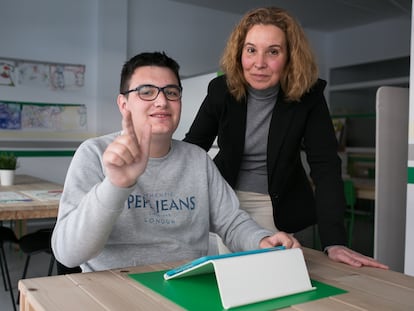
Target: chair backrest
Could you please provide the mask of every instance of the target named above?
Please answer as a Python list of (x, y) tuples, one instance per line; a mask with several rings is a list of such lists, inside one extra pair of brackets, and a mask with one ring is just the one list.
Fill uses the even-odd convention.
[(10, 228), (2, 226), (0, 226), (0, 241), (2, 245), (5, 241), (6, 242), (18, 243), (18, 240), (13, 230)]
[(355, 205), (356, 201), (356, 193), (353, 181), (351, 180), (344, 180), (344, 192), (347, 206), (353, 207)]
[(58, 261), (56, 261), (57, 265), (57, 274), (60, 275), (70, 274), (77, 273), (81, 273), (82, 271), (80, 267), (79, 266), (71, 268), (65, 266)]
[(36, 231), (22, 236), (19, 240), (20, 249), (25, 253), (30, 255), (35, 254), (41, 252), (52, 253), (51, 246), (51, 242), (52, 228), (47, 228), (45, 229), (40, 229)]

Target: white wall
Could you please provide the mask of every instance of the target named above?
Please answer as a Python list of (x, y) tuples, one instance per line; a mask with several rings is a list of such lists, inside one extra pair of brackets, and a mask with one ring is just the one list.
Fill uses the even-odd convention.
[(18, 174), (25, 174), (38, 177), (47, 180), (51, 181), (56, 183), (63, 184), (65, 179), (66, 173), (71, 161), (72, 157), (20, 157), (18, 161), (19, 166), (16, 172)]
[(173, 136), (174, 139), (182, 140), (189, 129), (204, 98), (207, 94), (207, 87), (210, 80), (217, 76), (216, 72), (212, 73), (190, 78), (182, 79), (183, 90), (182, 103), (182, 112), (180, 122), (178, 127)]
[(128, 20), (128, 58), (140, 52), (157, 50), (164, 51), (170, 56), (177, 60), (181, 65), (181, 76), (185, 77), (204, 74), (217, 71), (221, 54), (230, 33), (236, 22), (240, 19), (240, 15), (227, 13), (165, 0), (153, 0), (149, 1), (130, 1)]
[(327, 39), (328, 46), (326, 55), (328, 64), (332, 67), (344, 66), (348, 65), (381, 60), (388, 58), (396, 58), (409, 55), (410, 49), (411, 23), (410, 19), (392, 19), (390, 20), (353, 28), (328, 34)]
[(128, 0), (98, 0), (98, 32), (94, 35), (98, 41), (98, 50), (96, 55), (97, 61), (97, 77), (95, 89), (96, 98), (97, 134), (104, 134), (119, 130), (121, 126), (121, 118), (116, 101), (119, 90), (119, 85), (121, 68), (127, 58), (127, 41), (128, 27), (127, 23), (128, 5)]
[(329, 76), (328, 74), (329, 70), (329, 51), (328, 47), (329, 47), (328, 35), (324, 33), (315, 31), (307, 30), (306, 35), (316, 58), (319, 69), (320, 75), (322, 79), (328, 80)]
[(71, 103), (86, 104), (88, 108), (88, 121), (89, 129), (93, 131), (96, 127), (96, 108), (95, 87), (97, 78), (96, 65), (97, 46), (96, 42), (97, 24), (97, 0), (74, 0), (70, 2), (47, 0), (1, 0), (0, 19), (0, 37), (2, 41), (0, 45), (0, 57), (13, 58), (50, 62), (80, 64), (86, 65), (86, 72), (84, 88), (77, 90), (56, 91), (45, 88), (40, 88), (25, 86), (14, 87), (0, 86), (0, 100), (12, 100), (32, 102)]

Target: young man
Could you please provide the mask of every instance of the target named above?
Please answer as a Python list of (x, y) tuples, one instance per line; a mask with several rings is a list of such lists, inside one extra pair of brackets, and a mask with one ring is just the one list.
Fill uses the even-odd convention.
[(57, 260), (69, 267), (81, 265), (83, 271), (93, 271), (137, 265), (193, 259), (207, 254), (209, 242), (209, 232), (215, 232), (222, 237), (231, 250), (237, 251), (283, 245), (288, 248), (300, 246), (297, 240), (284, 232), (274, 233), (260, 227), (243, 211), (239, 209), (239, 203), (232, 189), (225, 181), (205, 151), (195, 145), (171, 139), (180, 119), (182, 86), (180, 81), (178, 64), (163, 53), (140, 53), (123, 65), (121, 76), (120, 93), (116, 101), (123, 118), (122, 131), (85, 141), (78, 149), (68, 170), (58, 216), (52, 239), (52, 247)]

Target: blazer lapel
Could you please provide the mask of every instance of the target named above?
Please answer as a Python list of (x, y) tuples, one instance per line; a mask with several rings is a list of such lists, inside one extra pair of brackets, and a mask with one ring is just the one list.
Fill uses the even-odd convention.
[(230, 119), (229, 130), (231, 134), (232, 146), (236, 149), (232, 152), (234, 153), (242, 155), (244, 150), (245, 138), (246, 127), (247, 109), (247, 102), (245, 98), (240, 101), (236, 101), (233, 97), (229, 105), (228, 104)]
[(273, 175), (280, 151), (282, 147), (289, 129), (292, 124), (295, 112), (295, 108), (298, 103), (296, 102), (290, 102), (288, 103), (283, 100), (284, 92), (280, 92), (276, 105), (273, 111), (272, 117), (269, 130), (267, 153), (267, 161), (269, 177), (269, 181)]

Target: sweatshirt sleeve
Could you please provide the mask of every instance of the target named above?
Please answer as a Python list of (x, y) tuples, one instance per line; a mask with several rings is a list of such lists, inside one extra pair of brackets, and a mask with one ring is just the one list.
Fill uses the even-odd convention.
[(209, 160), (210, 164), (208, 165), (209, 175), (210, 207), (210, 215), (211, 231), (217, 233), (223, 240), (226, 245), (234, 252), (247, 250), (258, 249), (260, 241), (265, 237), (273, 235), (275, 232), (270, 231), (259, 226), (244, 210), (240, 209), (239, 201), (234, 191), (221, 175), (213, 162)]
[(130, 188), (120, 188), (115, 186), (105, 177), (102, 162), (102, 156), (105, 146), (96, 143), (92, 140), (84, 143), (80, 146), (74, 156), (67, 173), (63, 192), (59, 207), (58, 217), (52, 237), (52, 249), (57, 260), (68, 267), (78, 266), (99, 254), (103, 248), (109, 236), (113, 226), (121, 213), (124, 203), (134, 186)]

